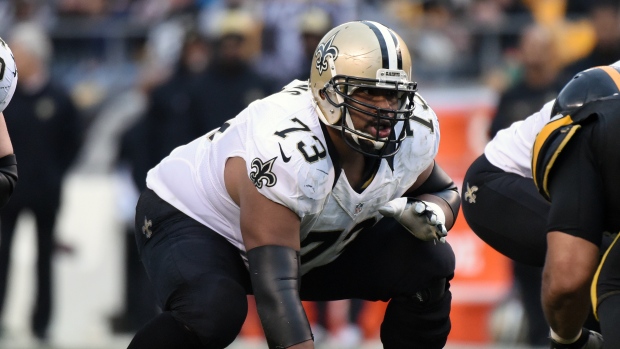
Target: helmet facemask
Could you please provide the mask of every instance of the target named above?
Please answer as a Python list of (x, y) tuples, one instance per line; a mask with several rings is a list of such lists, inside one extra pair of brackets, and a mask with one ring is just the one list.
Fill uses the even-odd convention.
[(401, 37), (391, 29), (379, 23), (370, 21), (354, 21), (339, 25), (328, 32), (317, 47), (310, 74), (309, 85), (316, 104), (319, 119), (328, 126), (340, 130), (346, 144), (365, 155), (380, 158), (392, 156), (398, 151), (401, 143), (410, 132), (409, 120), (412, 116), (414, 107), (413, 101), (418, 85), (411, 80), (412, 68), (410, 52)]
[[(399, 75), (407, 76), (404, 72), (391, 79), (372, 79), (339, 75), (334, 76), (322, 90), (324, 97), (335, 107), (340, 109), (340, 120), (331, 126), (341, 130), (345, 142), (351, 147), (367, 156), (383, 158), (392, 156), (398, 152), (401, 143), (407, 135), (408, 123), (413, 113), (414, 107), (413, 98), (417, 89), (417, 84)], [(383, 108), (355, 98), (355, 92), (364, 93), (372, 96), (382, 95), (396, 102), (396, 109)], [(351, 111), (374, 118), (374, 126), (376, 130), (375, 135), (356, 129), (351, 115)], [(384, 129), (389, 129), (389, 135), (382, 137), (381, 133), (385, 133)], [(376, 75), (386, 75), (386, 71), (380, 71)], [(397, 126), (401, 126), (399, 134), (396, 136)], [(388, 73), (394, 74), (393, 70)]]

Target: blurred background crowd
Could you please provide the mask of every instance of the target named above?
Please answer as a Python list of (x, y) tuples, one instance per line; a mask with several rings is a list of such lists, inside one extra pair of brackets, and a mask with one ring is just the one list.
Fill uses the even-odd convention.
[[(220, 126), (254, 100), (278, 91), (293, 79), (308, 79), (313, 52), (322, 36), (333, 26), (356, 19), (375, 20), (395, 29), (406, 41), (414, 59), (414, 79), (442, 120), (441, 110), (479, 99), (486, 108), (486, 118), (467, 137), (476, 137), (474, 152), (498, 131), (540, 109), (576, 73), (588, 67), (610, 64), (620, 59), (620, 21), (618, 1), (602, 0), (7, 0), (0, 0), (0, 33), (15, 54), (19, 72), (19, 88), (5, 115), (20, 167), (20, 183), (9, 205), (0, 212), (1, 226), (0, 255), (0, 342), (26, 336), (42, 340), (86, 344), (68, 339), (78, 332), (91, 344), (106, 337), (106, 333), (132, 333), (157, 311), (136, 253), (132, 233), (133, 210), (138, 191), (144, 188), (145, 173), (175, 147)], [(539, 270), (513, 265), (514, 282), (495, 306), (509, 309), (517, 320), (500, 319), (517, 324), (510, 341), (543, 346), (548, 332), (538, 304)], [(338, 339), (343, 347), (354, 347), (369, 336), (360, 323), (365, 304), (355, 301), (330, 304), (310, 304), (316, 334)], [(35, 281), (19, 281), (20, 264), (27, 264), (31, 254)], [(33, 249), (17, 247), (18, 231), (32, 230)], [(80, 316), (101, 316), (97, 325), (79, 327), (89, 321)], [(517, 300), (522, 316), (516, 316), (510, 300)], [(31, 292), (32, 305), (19, 303)], [(442, 131), (442, 142), (451, 135)], [(104, 305), (89, 309), (91, 302)], [(255, 334), (250, 327), (244, 334)]]

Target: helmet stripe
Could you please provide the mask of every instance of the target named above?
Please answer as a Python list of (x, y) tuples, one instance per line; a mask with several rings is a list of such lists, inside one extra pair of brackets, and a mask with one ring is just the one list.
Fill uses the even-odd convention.
[(620, 89), (620, 73), (614, 68), (610, 66), (601, 66), (597, 68), (599, 68), (606, 72), (609, 76), (614, 82), (619, 91)]
[(395, 46), (397, 59), (397, 68), (402, 70), (402, 54), (400, 45), (396, 36), (392, 30), (389, 30), (391, 36)]
[(388, 29), (384, 26), (378, 23), (370, 21), (362, 21), (362, 23), (366, 24), (374, 33), (377, 38), (381, 49), (382, 59), (382, 67), (385, 69), (398, 69), (398, 62), (396, 51), (396, 46), (394, 42)]

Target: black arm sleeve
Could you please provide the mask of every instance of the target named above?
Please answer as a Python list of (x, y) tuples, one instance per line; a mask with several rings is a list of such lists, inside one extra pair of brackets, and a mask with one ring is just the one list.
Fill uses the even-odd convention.
[(0, 207), (3, 207), (8, 201), (16, 185), (17, 179), (18, 179), (16, 158), (14, 154), (11, 154), (0, 158)]
[(300, 259), (299, 252), (289, 247), (270, 245), (253, 248), (247, 252), (252, 285), (256, 301), (258, 313), (265, 333), (269, 348), (276, 349), (283, 349), (313, 339), (309, 323), (299, 296), (300, 278)]
[(435, 163), (431, 173), (425, 182), (411, 193), (407, 195), (413, 197), (425, 194), (430, 194), (441, 198), (450, 206), (455, 222), (457, 217), (461, 202), (460, 195), (458, 191), (458, 188), (448, 174), (436, 163)]

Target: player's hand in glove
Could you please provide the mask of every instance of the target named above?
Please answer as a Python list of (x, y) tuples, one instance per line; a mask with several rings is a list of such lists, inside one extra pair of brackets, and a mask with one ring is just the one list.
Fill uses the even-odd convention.
[(379, 208), (379, 212), (386, 217), (392, 217), (396, 220), (417, 238), (426, 241), (438, 240), (445, 243), (445, 236), (447, 236), (447, 231), (445, 227), (445, 215), (442, 209), (438, 205), (434, 203), (406, 197), (401, 197), (388, 202), (383, 206)]
[(553, 349), (602, 349), (604, 341), (602, 336), (600, 333), (583, 328), (582, 333), (578, 340), (573, 343), (569, 344), (564, 344), (558, 343), (552, 339), (550, 348)]

